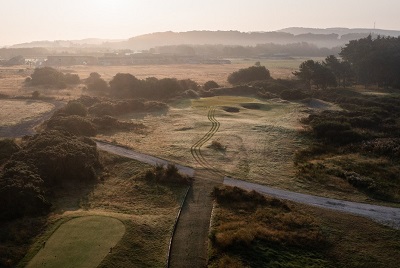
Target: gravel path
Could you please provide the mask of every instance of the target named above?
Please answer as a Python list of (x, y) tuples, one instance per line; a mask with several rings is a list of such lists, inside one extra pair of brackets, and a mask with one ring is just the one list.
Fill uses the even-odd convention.
[[(210, 194), (215, 186), (222, 185), (223, 177), (217, 178), (215, 174), (211, 174), (205, 170), (196, 170), (193, 184), (188, 194), (186, 201), (183, 206), (176, 230), (172, 240), (170, 263), (169, 267), (207, 267), (207, 262), (208, 236), (213, 205), (213, 199)], [(210, 179), (210, 175), (215, 177), (214, 179)]]
[[(96, 141), (96, 143), (99, 149), (118, 155), (126, 157), (132, 159), (155, 166), (157, 165), (161, 165), (165, 166), (171, 163), (166, 160), (152, 156), (136, 152), (130, 149), (105, 142), (101, 141)], [(180, 165), (176, 164), (175, 165), (181, 173), (185, 174), (189, 176), (193, 176), (194, 174), (194, 169)]]
[(396, 208), (360, 203), (345, 201), (334, 199), (315, 196), (277, 189), (258, 184), (242, 181), (227, 177), (225, 177), (223, 183), (226, 185), (239, 187), (248, 190), (254, 190), (260, 193), (278, 198), (314, 206), (330, 209), (342, 212), (349, 213), (369, 218), (376, 221), (400, 230), (400, 208)]

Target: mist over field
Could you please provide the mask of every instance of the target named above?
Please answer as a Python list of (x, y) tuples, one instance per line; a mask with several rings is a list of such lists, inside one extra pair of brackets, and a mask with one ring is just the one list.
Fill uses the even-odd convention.
[(145, 1), (49, 1), (6, 0), (2, 2), (0, 53), (0, 267), (363, 267), (397, 268), (400, 251), (400, 28), (398, 17), (400, 2), (391, 0), (373, 1), (338, 0), (334, 1), (304, 0), (265, 1), (261, 0)]

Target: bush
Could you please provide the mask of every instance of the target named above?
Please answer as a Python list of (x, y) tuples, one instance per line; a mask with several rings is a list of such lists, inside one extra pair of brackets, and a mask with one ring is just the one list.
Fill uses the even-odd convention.
[(144, 178), (147, 180), (163, 183), (172, 183), (187, 184), (191, 183), (191, 179), (189, 176), (183, 175), (181, 174), (176, 166), (172, 164), (168, 164), (166, 168), (165, 169), (162, 165), (158, 165), (151, 170), (148, 170), (145, 174)]
[(361, 146), (361, 149), (365, 152), (387, 157), (394, 158), (400, 158), (400, 139), (398, 138), (380, 138), (369, 141), (365, 141)]
[(58, 185), (64, 182), (73, 181), (79, 181), (86, 182), (96, 180), (96, 170), (101, 168), (95, 142), (85, 137), (77, 137), (70, 134), (52, 130), (41, 133), (31, 137), (27, 137), (23, 145), (21, 150), (13, 154), (11, 160), (27, 163), (27, 165), (36, 167), (39, 175), (43, 180), (46, 185)]
[(40, 92), (36, 90), (37, 91), (33, 91), (32, 94), (32, 98), (34, 99), (38, 99), (40, 96)]
[(12, 155), (14, 153), (19, 151), (20, 149), (20, 147), (16, 144), (14, 140), (10, 139), (0, 139), (0, 165), (1, 165), (7, 161)]
[(226, 149), (227, 148), (220, 143), (221, 142), (216, 141), (212, 141), (211, 145), (209, 146), (213, 149), (219, 151), (225, 151)]
[(243, 69), (238, 70), (240, 71), (234, 72), (228, 76), (228, 83), (236, 85), (236, 84), (247, 83), (253, 81), (262, 80), (266, 80), (271, 78), (269, 70), (264, 67), (266, 66), (251, 66), (251, 67), (244, 69)]
[(193, 90), (193, 91), (197, 91), (199, 88), (198, 84), (194, 81), (190, 79), (186, 79), (182, 80), (179, 80), (179, 83), (182, 88), (182, 91)]
[(316, 136), (319, 138), (325, 139), (327, 141), (339, 144), (346, 144), (356, 142), (360, 142), (367, 137), (352, 129), (349, 123), (344, 123), (336, 121), (323, 121), (321, 122), (312, 123), (313, 130)]
[[(28, 83), (34, 86), (40, 85), (56, 87), (60, 89), (66, 88), (68, 84), (75, 84), (79, 83), (80, 80), (78, 75), (74, 74), (67, 74), (65, 75), (62, 73), (53, 68), (49, 67), (45, 67), (41, 68), (36, 68), (31, 76), (31, 79)], [(27, 79), (26, 82), (28, 82)]]
[(78, 75), (76, 74), (66, 73), (64, 76), (64, 82), (67, 84), (78, 84), (80, 83), (80, 79)]
[(219, 88), (220, 86), (215, 81), (211, 80), (209, 81), (208, 81), (204, 84), (203, 88), (205, 89), (203, 90), (208, 90), (216, 88)]
[(50, 204), (44, 197), (42, 186), (43, 182), (35, 167), (20, 161), (8, 161), (4, 168), (3, 173), (0, 177), (0, 219), (5, 219), (9, 220), (24, 216), (29, 216), (41, 214), (48, 211)]
[(95, 72), (92, 72), (89, 77), (85, 80), (85, 84), (87, 85), (87, 90), (95, 92), (101, 92), (103, 93), (107, 91), (108, 90), (108, 86), (107, 82), (103, 79), (102, 80), (101, 75)]
[(288, 90), (287, 88), (287, 90), (283, 90), (280, 95), (281, 98), (285, 100), (302, 100), (310, 97), (311, 96), (307, 94), (301, 90), (297, 89)]
[(95, 136), (97, 131), (93, 123), (89, 120), (85, 118), (78, 115), (60, 116), (54, 116), (49, 120), (47, 121), (46, 126), (46, 130), (54, 130), (65, 131), (78, 136)]
[(110, 102), (100, 102), (102, 103), (97, 103), (90, 107), (88, 110), (89, 113), (98, 116), (103, 116), (108, 115), (110, 116), (115, 114), (115, 112), (114, 105)]
[(68, 115), (76, 115), (84, 117), (87, 115), (87, 109), (83, 104), (78, 101), (71, 101), (64, 107), (66, 108), (62, 109), (63, 112)]

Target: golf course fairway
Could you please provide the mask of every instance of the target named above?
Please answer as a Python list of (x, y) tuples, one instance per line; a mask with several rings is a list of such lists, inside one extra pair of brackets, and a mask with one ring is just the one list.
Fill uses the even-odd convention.
[(86, 216), (72, 219), (60, 226), (46, 242), (37, 254), (29, 263), (26, 267), (97, 267), (101, 262), (110, 252), (110, 248), (115, 246), (125, 233), (125, 227), (123, 223), (117, 219), (109, 217), (97, 216)]

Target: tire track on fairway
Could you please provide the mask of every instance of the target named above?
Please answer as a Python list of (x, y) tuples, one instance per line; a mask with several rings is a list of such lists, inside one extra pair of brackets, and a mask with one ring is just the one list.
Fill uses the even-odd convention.
[(209, 163), (202, 154), (201, 147), (212, 138), (219, 129), (220, 127), (220, 123), (215, 117), (215, 110), (217, 110), (213, 107), (210, 107), (210, 108), (207, 115), (208, 119), (211, 123), (212, 124), (210, 129), (204, 136), (191, 146), (191, 153), (193, 157), (198, 164), (204, 168), (209, 169), (211, 173), (213, 173), (217, 175), (225, 175), (216, 169), (210, 164)]

